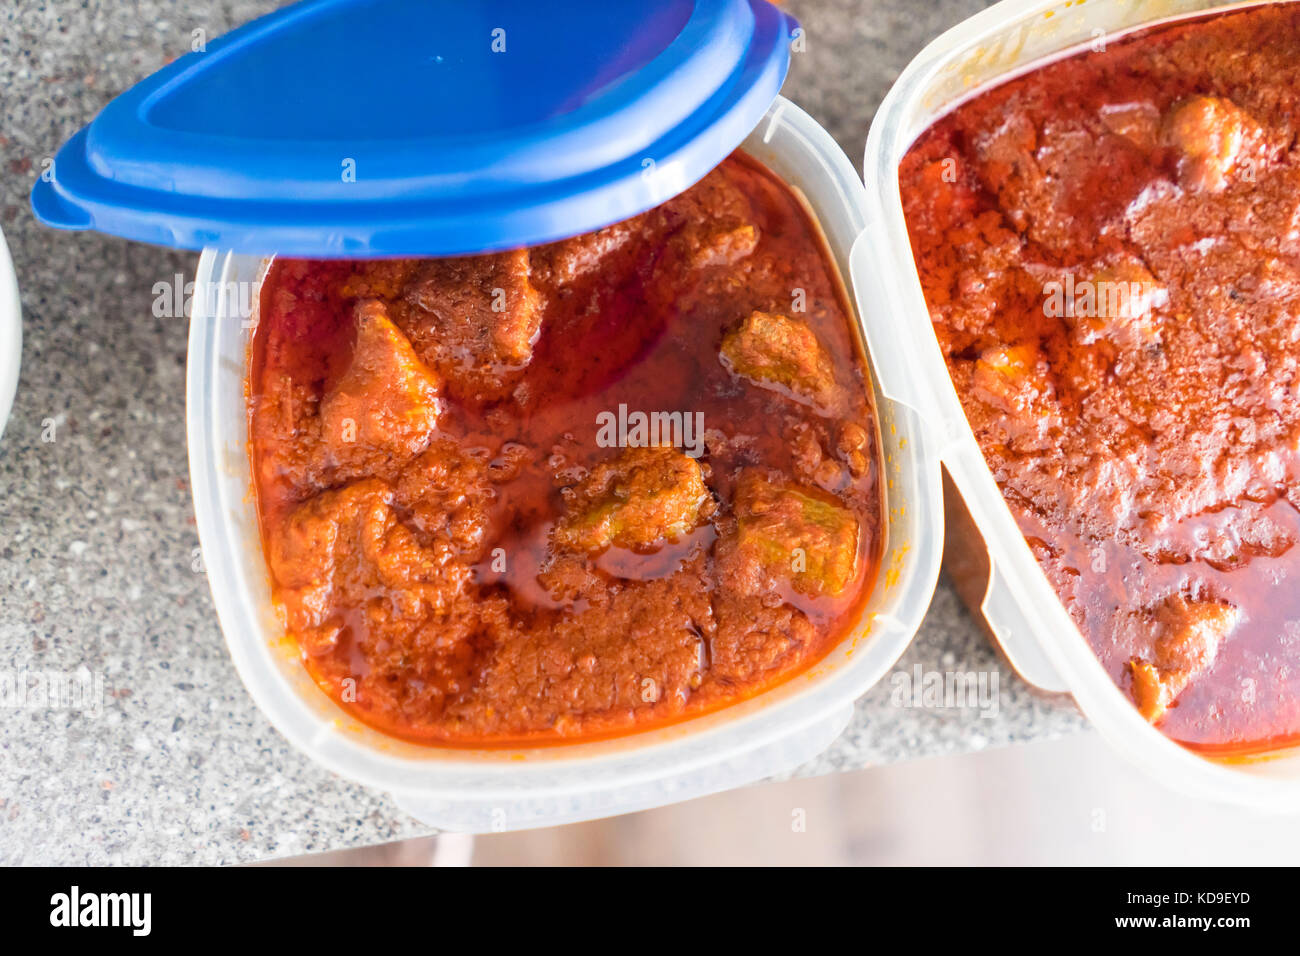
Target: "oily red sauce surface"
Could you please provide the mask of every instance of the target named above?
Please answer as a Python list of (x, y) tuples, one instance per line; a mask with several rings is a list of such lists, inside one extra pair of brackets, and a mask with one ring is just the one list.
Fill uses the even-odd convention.
[[(266, 277), (250, 361), (250, 451), (275, 600), (315, 682), (360, 719), (386, 732), (419, 742), (474, 746), (568, 741), (636, 730), (705, 712), (760, 692), (812, 665), (856, 624), (875, 575), (883, 535), (875, 427), (861, 352), (842, 295), (815, 228), (788, 188), (755, 162), (737, 153), (686, 193), (643, 215), (588, 235), (528, 250), (458, 260), (276, 261)], [(816, 337), (829, 389), (817, 393), (744, 375), (720, 356), (724, 337), (756, 312), (793, 320)], [(626, 411), (703, 413), (704, 447), (697, 464), (664, 450), (632, 451), (598, 444), (599, 414)], [(782, 533), (818, 531), (800, 520), (828, 516), (839, 537), (790, 538), (790, 544), (835, 540), (849, 550), (836, 587), (821, 589), (769, 559)], [(601, 512), (589, 486), (612, 473), (612, 489), (668, 486), (663, 502), (620, 518), (614, 539), (589, 547), (593, 526), (572, 515)], [(762, 510), (763, 489), (796, 488), (797, 517), (765, 519), (778, 540), (741, 539), (737, 488), (748, 479)], [(404, 345), (362, 346), (363, 328), (396, 330), (413, 354), (398, 364)], [(621, 471), (629, 460), (646, 465), (638, 480)], [(684, 503), (689, 505), (685, 525), (665, 524)], [(799, 559), (824, 572), (814, 547)]]
[(935, 328), (965, 409), (1005, 498), (1059, 594), (1112, 677), (1164, 733), (1188, 745), (1225, 752), (1258, 749), (1296, 740), (1300, 732), (1300, 387), (1300, 160), (1295, 149), (1300, 107), (1300, 8), (1277, 5), (1154, 28), (1048, 65), (975, 97), (923, 133), (902, 163), (899, 176), (914, 253)]

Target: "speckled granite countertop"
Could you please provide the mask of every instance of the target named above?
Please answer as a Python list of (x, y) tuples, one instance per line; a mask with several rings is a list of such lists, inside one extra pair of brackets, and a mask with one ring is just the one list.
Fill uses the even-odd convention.
[[(185, 320), (153, 316), (154, 284), (194, 270), (195, 257), (94, 235), (48, 231), (35, 224), (26, 201), (33, 179), (61, 143), (120, 91), (189, 49), (193, 29), (214, 37), (276, 6), (269, 0), (139, 0), (128, 5), (98, 0), (19, 0), (0, 8), (0, 223), (12, 249), (26, 313), (23, 367), (14, 411), (0, 444), (0, 683), (27, 672), (84, 673), (103, 681), (102, 708), (0, 707), (0, 863), (231, 863), (375, 843), (424, 833), (385, 796), (345, 782), (294, 752), (253, 706), (228, 659), (203, 574), (193, 570), (197, 538), (189, 489), (184, 420)], [(979, 0), (791, 0), (807, 31), (807, 51), (796, 59), (784, 93), (823, 122), (858, 166), (869, 121), (893, 78), (930, 37), (985, 5)], [(800, 774), (844, 770), (920, 756), (959, 752), (1077, 730), (1083, 722), (1069, 702), (1039, 698), (1002, 667), (1000, 708), (990, 719), (972, 710), (926, 710), (893, 706), (888, 680), (860, 701), (850, 729)], [(1000, 664), (946, 581), (941, 581), (927, 621), (899, 669), (998, 672)]]

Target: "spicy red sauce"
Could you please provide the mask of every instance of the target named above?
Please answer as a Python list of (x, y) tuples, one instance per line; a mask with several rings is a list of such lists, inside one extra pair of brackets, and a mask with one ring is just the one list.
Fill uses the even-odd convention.
[(1223, 752), (1258, 751), (1300, 738), (1300, 391), (1300, 9), (1284, 4), (1161, 26), (1056, 61), (974, 97), (920, 135), (898, 171), (913, 250), (935, 329), (971, 424), (1010, 508), (1061, 598), (1109, 673), (1163, 733), (1189, 746)]
[[(631, 731), (716, 709), (769, 688), (816, 663), (857, 624), (878, 564), (882, 529), (876, 431), (862, 356), (842, 292), (811, 221), (787, 186), (738, 153), (686, 193), (643, 215), (587, 235), (528, 250), (459, 259), (331, 262), (276, 260), (265, 279), (250, 361), (250, 441), (259, 510), (275, 599), (316, 683), (351, 712), (383, 731), (420, 742), (474, 746), (567, 741)], [(663, 412), (681, 440), (646, 448), (635, 428), (635, 413)]]

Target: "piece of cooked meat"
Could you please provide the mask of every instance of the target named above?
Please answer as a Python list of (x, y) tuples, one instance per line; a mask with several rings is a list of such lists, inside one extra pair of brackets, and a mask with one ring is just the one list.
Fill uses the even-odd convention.
[(607, 266), (610, 259), (635, 243), (646, 223), (647, 213), (634, 218), (618, 222), (594, 231), (533, 248), (529, 254), (533, 271), (547, 287), (558, 288), (569, 286)]
[(443, 611), (466, 585), (473, 571), (466, 565), (446, 560), (445, 549), (425, 544), (398, 519), (392, 486), (378, 479), (370, 478), (339, 488), (326, 490), (298, 506), (268, 540), (268, 561), (285, 604), (298, 610), (288, 624), (308, 650), (328, 648), (336, 638), (341, 626), (337, 615), (347, 608), (364, 606), (381, 588), (391, 592), (383, 603), (415, 617)]
[(1247, 147), (1248, 142), (1258, 131), (1258, 124), (1245, 112), (1228, 99), (1210, 96), (1197, 96), (1184, 101), (1175, 107), (1166, 120), (1166, 139), (1181, 154), (1180, 177), (1184, 185), (1192, 189), (1219, 192), (1229, 184), (1232, 171)]
[(1023, 413), (1031, 409), (1036, 399), (1047, 392), (1050, 386), (1045, 376), (1038, 348), (1031, 344), (994, 346), (984, 350), (978, 358), (973, 375), (972, 392), (981, 400), (1007, 413)]
[(290, 629), (297, 631), (314, 629), (326, 624), (337, 598), (336, 581), (366, 563), (365, 542), (373, 542), (381, 535), (391, 512), (391, 491), (385, 483), (376, 479), (367, 479), (342, 488), (326, 491), (301, 504), (267, 541), (268, 564), (283, 593), (291, 594), (295, 600), (287, 603), (297, 609), (297, 617), (288, 622)]
[(438, 344), (462, 365), (498, 364), (515, 367), (528, 363), (540, 326), (543, 305), (540, 294), (532, 284), (530, 257), (526, 248), (494, 255), (424, 260), (408, 289), (408, 300), (415, 310), (426, 314), (437, 328)]
[(553, 530), (556, 544), (566, 549), (594, 553), (612, 545), (632, 549), (647, 549), (678, 538), (696, 528), (703, 510), (711, 499), (699, 464), (678, 448), (658, 446), (626, 449), (613, 459), (597, 465), (569, 492), (566, 513)]
[(1154, 312), (1168, 303), (1168, 291), (1138, 259), (1126, 256), (1096, 269), (1078, 286), (1069, 316), (1077, 339), (1083, 345), (1091, 345), (1102, 339), (1122, 348), (1142, 348), (1158, 342), (1160, 337)]
[(1012, 345), (999, 345), (984, 349), (969, 371), (968, 394), (982, 404), (983, 408), (972, 416), (972, 422), (978, 422), (999, 442), (1044, 435), (1058, 417), (1052, 401), (1055, 389), (1047, 364), (1037, 344), (1028, 342)]
[(804, 322), (776, 313), (754, 311), (724, 336), (721, 348), (722, 361), (736, 374), (762, 387), (777, 386), (795, 398), (827, 410), (837, 405), (838, 395), (831, 358), (809, 326)]
[(438, 422), (440, 379), (420, 360), (402, 332), (389, 320), (385, 306), (374, 299), (360, 302), (355, 308), (356, 334), (351, 361), (341, 378), (327, 391), (321, 403), (321, 435), (330, 464), (347, 470), (363, 470), (377, 458), (389, 465), (398, 465), (421, 452)]
[(752, 254), (758, 246), (759, 235), (757, 226), (747, 223), (723, 225), (706, 232), (702, 230), (695, 238), (696, 244), (692, 249), (689, 261), (693, 268), (702, 268), (717, 265), (730, 265)]
[(760, 574), (791, 582), (796, 591), (812, 596), (835, 595), (844, 591), (854, 578), (859, 544), (859, 526), (855, 515), (830, 495), (822, 491), (775, 480), (756, 470), (745, 471), (737, 482), (733, 506), (736, 521), (735, 530), (721, 545), (720, 552), (727, 564), (739, 566)]
[(1135, 658), (1129, 662), (1133, 696), (1140, 712), (1150, 723), (1157, 723), (1193, 679), (1211, 667), (1223, 642), (1240, 620), (1240, 611), (1231, 605), (1219, 602), (1190, 600), (1181, 595), (1174, 595), (1149, 614), (1150, 625), (1157, 635), (1152, 648), (1152, 659)]
[(1140, 149), (1147, 150), (1156, 146), (1160, 131), (1161, 117), (1159, 109), (1149, 101), (1109, 103), (1102, 106), (1098, 117), (1110, 132), (1124, 139)]
[(671, 220), (668, 255), (688, 271), (736, 264), (755, 253), (761, 236), (755, 205), (735, 181), (715, 170), (684, 192), (670, 206), (660, 207), (656, 214)]
[(405, 467), (393, 486), (405, 520), (426, 538), (449, 543), (461, 555), (477, 561), (485, 541), (491, 532), (492, 502), (496, 495), (490, 476), (489, 463), (481, 457), (467, 452), (457, 440), (449, 438), (437, 438)]

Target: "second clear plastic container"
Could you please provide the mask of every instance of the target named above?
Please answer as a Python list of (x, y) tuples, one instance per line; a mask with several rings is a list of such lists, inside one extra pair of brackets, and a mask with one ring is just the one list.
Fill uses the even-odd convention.
[(969, 426), (937, 342), (911, 254), (897, 176), (900, 161), (920, 132), (977, 90), (1027, 70), (1056, 55), (1129, 30), (1188, 15), (1258, 5), (1249, 3), (1226, 4), (1194, 0), (1005, 0), (953, 28), (925, 48), (904, 71), (881, 106), (869, 133), (864, 168), (871, 225), (852, 251), (854, 284), (864, 309), (864, 326), (871, 353), (893, 359), (878, 369), (878, 387), (888, 399), (913, 409), (921, 416), (987, 550), (988, 584), (980, 605), (987, 622), (1014, 667), (1032, 684), (1046, 691), (1068, 691), (1105, 738), (1125, 757), (1171, 786), (1199, 797), (1275, 811), (1300, 811), (1300, 752), (1292, 750), (1252, 759), (1218, 760), (1205, 758), (1174, 743), (1148, 724), (1105, 672), (1045, 577), (1006, 505)]

